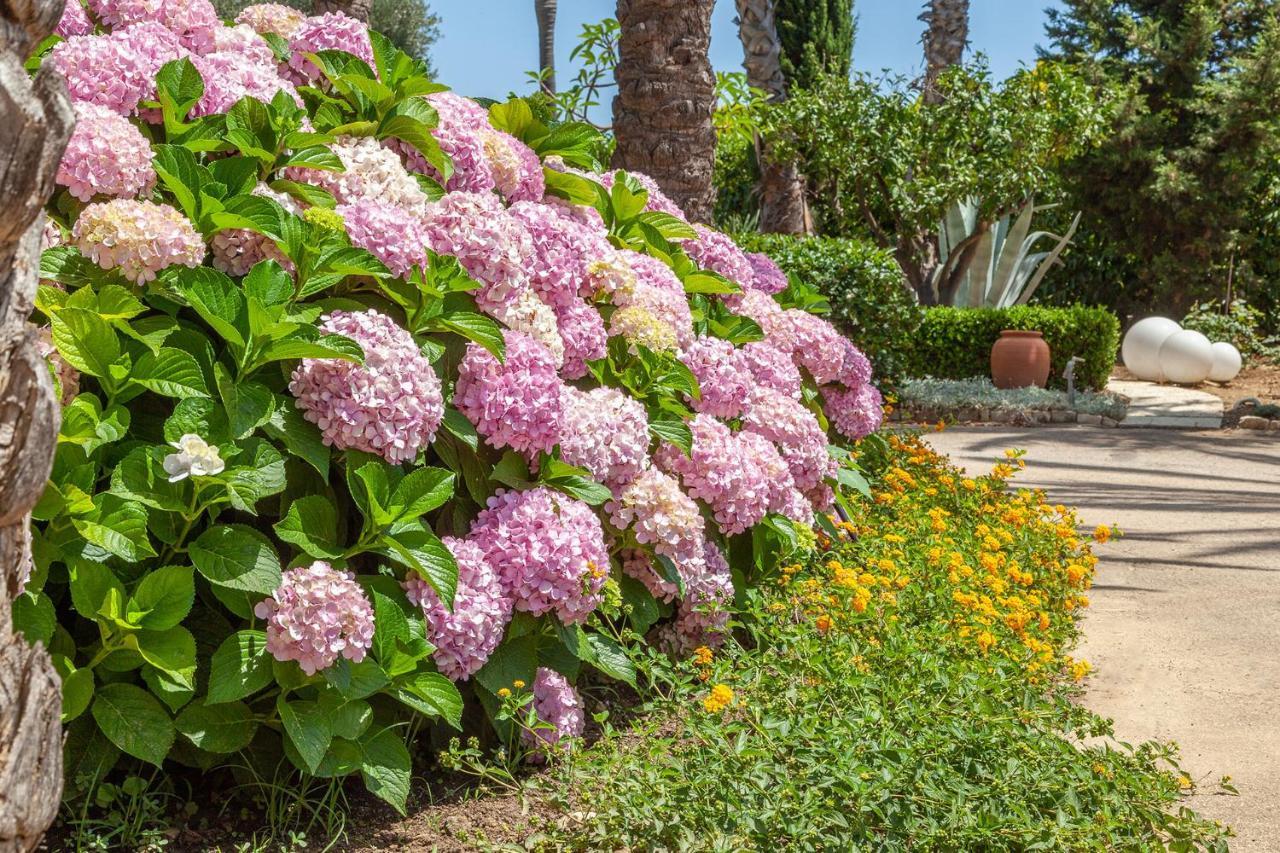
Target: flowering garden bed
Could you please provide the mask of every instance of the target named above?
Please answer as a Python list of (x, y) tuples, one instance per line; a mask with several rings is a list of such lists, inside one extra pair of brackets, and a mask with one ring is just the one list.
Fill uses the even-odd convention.
[(149, 765), (289, 785), (358, 775), (372, 794), (403, 810), (419, 735), (486, 726), (506, 738), (505, 695), (519, 681), (531, 692), (536, 721), (514, 741), (533, 760), (546, 760), (584, 730), (577, 679), (588, 676), (636, 684), (630, 652), (648, 644), (678, 654), (723, 642), (732, 603), (787, 557), (836, 504), (838, 483), (862, 483), (846, 447), (879, 426), (882, 413), (867, 358), (820, 316), (822, 298), (721, 234), (693, 224), (645, 177), (598, 171), (608, 143), (585, 124), (544, 125), (521, 99), (484, 108), (427, 79), (424, 66), (341, 14), (306, 18), (286, 6), (255, 5), (224, 26), (206, 0), (72, 2), (41, 54), (66, 76), (79, 118), (49, 206), (37, 308), (65, 411), (52, 480), (33, 516), (33, 563), (14, 611), (17, 628), (48, 645), (63, 679), (67, 798), (78, 805), (100, 798), (104, 783)]

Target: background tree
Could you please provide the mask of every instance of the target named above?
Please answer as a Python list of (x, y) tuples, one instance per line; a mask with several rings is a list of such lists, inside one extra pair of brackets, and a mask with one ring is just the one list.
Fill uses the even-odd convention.
[[(888, 88), (863, 74), (850, 81), (828, 78), (811, 92), (800, 92), (768, 112), (765, 134), (784, 156), (796, 156), (809, 181), (811, 202), (821, 234), (866, 237), (893, 251), (909, 285), (924, 303), (946, 302), (958, 286), (970, 248), (992, 223), (1023, 206), (1029, 197), (1051, 200), (1061, 162), (1097, 139), (1106, 124), (1105, 103), (1099, 93), (1068, 67), (1047, 62), (1019, 72), (999, 86), (992, 83), (984, 67), (953, 66), (937, 79), (937, 103), (921, 105), (922, 96), (905, 79)], [(974, 198), (978, 206), (974, 241), (955, 247), (939, 279), (939, 225), (952, 202)]]
[(53, 188), (54, 176), (74, 121), (63, 81), (47, 66), (32, 79), (22, 65), (28, 53), (57, 25), (63, 6), (62, 0), (33, 0), (0, 4), (0, 135), (0, 253), (0, 850), (32, 850), (57, 813), (62, 791), (61, 685), (46, 649), (30, 645), (12, 630), (11, 607), (32, 564), (29, 514), (45, 489), (59, 426), (59, 410), (47, 364), (37, 351), (35, 331), (27, 321), (35, 299), (44, 218), (41, 210)]
[(942, 96), (938, 86), (941, 75), (947, 68), (961, 63), (968, 43), (969, 0), (928, 0), (919, 19), (926, 23), (927, 28), (922, 38), (926, 66), (922, 86), (925, 102), (931, 104), (936, 102)]
[(1104, 145), (1073, 160), (1063, 172), (1073, 206), (1084, 212), (1079, 250), (1067, 262), (1076, 297), (1104, 300), (1118, 308), (1183, 312), (1194, 300), (1227, 295), (1228, 283), (1270, 308), (1275, 305), (1276, 258), (1280, 253), (1275, 217), (1269, 217), (1280, 155), (1280, 7), (1272, 0), (1165, 2), (1109, 2), (1066, 0), (1063, 9), (1049, 11), (1047, 56), (1078, 64), (1092, 80), (1119, 90), (1122, 101)]
[(716, 192), (712, 181), (716, 141), (712, 118), (715, 100), (715, 79), (708, 56), (714, 0), (618, 0), (617, 17), (621, 30), (616, 75), (619, 89), (613, 101), (614, 131), (616, 139), (613, 167), (648, 173), (694, 222), (711, 222)]
[(549, 94), (553, 94), (557, 91), (555, 72), (555, 28), (557, 12), (557, 0), (535, 0), (535, 12), (538, 26), (539, 68), (542, 88)]
[(856, 32), (853, 0), (774, 0), (778, 36), (782, 46), (781, 66), (787, 83), (793, 89), (811, 89), (824, 76), (849, 77)]
[[(770, 102), (779, 103), (786, 98), (787, 84), (782, 65), (782, 47), (778, 34), (774, 12), (774, 0), (737, 0), (739, 34), (744, 50), (744, 65), (750, 85), (765, 92)], [(804, 234), (811, 230), (805, 199), (804, 181), (794, 161), (782, 162), (771, 156), (757, 134), (755, 147), (761, 173), (760, 188), (761, 206), (759, 228), (764, 233)]]
[(316, 14), (322, 14), (334, 12), (340, 12), (366, 22), (370, 21), (370, 14), (373, 0), (314, 0), (313, 8)]

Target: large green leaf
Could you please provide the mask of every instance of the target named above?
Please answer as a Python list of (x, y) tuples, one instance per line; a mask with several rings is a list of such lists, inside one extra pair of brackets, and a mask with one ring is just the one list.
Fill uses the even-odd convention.
[(109, 324), (96, 313), (80, 308), (65, 308), (54, 315), (51, 319), (53, 342), (62, 358), (79, 371), (101, 378), (110, 377), (110, 367), (120, 361), (121, 351), (118, 336)]
[(245, 525), (231, 524), (211, 527), (190, 545), (189, 554), (197, 570), (211, 582), (230, 589), (270, 595), (280, 583), (282, 572), (279, 559), (269, 539), (258, 531)]
[(258, 725), (257, 720), (246, 704), (239, 701), (210, 705), (199, 702), (190, 705), (178, 715), (175, 721), (176, 729), (204, 751), (223, 754), (235, 752), (249, 745), (252, 740)]
[(165, 630), (179, 625), (189, 612), (194, 600), (193, 569), (188, 566), (166, 566), (147, 573), (140, 582), (129, 600), (126, 610), (126, 618), (143, 628), (151, 630)]
[(281, 540), (294, 545), (310, 556), (320, 559), (334, 559), (342, 555), (343, 551), (337, 539), (337, 518), (333, 503), (329, 498), (318, 496), (306, 496), (292, 501), (285, 517), (273, 527)]
[(190, 353), (176, 348), (162, 347), (158, 353), (146, 352), (139, 358), (130, 375), (130, 380), (158, 394), (169, 397), (182, 398), (209, 396), (204, 377), (199, 365)]
[(288, 701), (282, 695), (277, 702), (277, 710), (287, 735), (303, 761), (307, 770), (312, 773), (316, 771), (328, 749), (333, 736), (326, 709), (311, 701)]
[(262, 631), (242, 630), (225, 639), (211, 658), (207, 704), (230, 702), (246, 697), (268, 685), (272, 680), (272, 657), (266, 652), (266, 635)]
[(159, 701), (141, 688), (128, 683), (114, 683), (99, 687), (92, 705), (92, 716), (108, 739), (125, 753), (158, 766), (162, 763), (174, 741), (175, 731), (172, 720)]
[(108, 492), (93, 497), (93, 509), (89, 514), (72, 518), (72, 523), (86, 541), (101, 548), (111, 554), (127, 561), (134, 562), (157, 555), (150, 543), (147, 531), (147, 511), (143, 505), (134, 501), (126, 500)]
[(412, 767), (411, 757), (401, 735), (394, 728), (387, 728), (360, 742), (363, 755), (361, 773), (367, 789), (376, 796), (390, 804), (401, 814), (405, 814), (405, 806), (409, 790)]
[(396, 680), (394, 687), (396, 697), (403, 703), (425, 715), (442, 717), (454, 727), (461, 730), (461, 718), (463, 707), (462, 697), (454, 683), (439, 673), (431, 672), (421, 672)]

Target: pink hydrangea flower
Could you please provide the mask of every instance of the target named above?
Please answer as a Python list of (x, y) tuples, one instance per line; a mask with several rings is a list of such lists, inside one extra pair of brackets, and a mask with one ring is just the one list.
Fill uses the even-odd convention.
[(772, 296), (759, 291), (746, 291), (740, 294), (734, 294), (725, 298), (725, 304), (734, 312), (755, 321), (765, 334), (765, 342), (790, 356), (796, 350), (796, 341), (791, 325), (787, 320), (784, 310)]
[(416, 181), (405, 169), (398, 156), (371, 137), (340, 137), (329, 147), (342, 163), (345, 171), (339, 172), (301, 167), (285, 168), (285, 177), (292, 180), (319, 186), (329, 191), (339, 203), (354, 203), (364, 199), (399, 206), (414, 215), (421, 215), (427, 206), (428, 200)]
[(301, 106), (301, 100), (292, 83), (279, 77), (272, 62), (262, 62), (262, 57), (253, 53), (228, 50), (190, 58), (204, 81), (204, 92), (190, 113), (195, 117), (226, 113), (245, 96), (268, 103), (280, 92), (285, 92)]
[(87, 0), (90, 8), (102, 23), (114, 30), (136, 24), (154, 22), (181, 37), (195, 30), (223, 26), (210, 0)]
[(558, 369), (563, 365), (565, 354), (565, 345), (559, 330), (557, 312), (545, 303), (537, 294), (530, 290), (519, 291), (510, 301), (494, 308), (491, 312), (493, 316), (511, 330), (525, 333), (543, 345), (551, 355)]
[(591, 275), (592, 262), (615, 254), (602, 227), (589, 226), (564, 213), (562, 207), (520, 200), (509, 208), (509, 213), (521, 223), (528, 234), (532, 245), (532, 262), (529, 268), (530, 286), (553, 307), (581, 296), (590, 297), (594, 295), (584, 284)]
[(360, 313), (336, 311), (322, 319), (321, 331), (351, 337), (364, 351), (363, 365), (339, 359), (303, 359), (292, 375), (290, 389), (305, 417), (320, 428), (325, 444), (342, 450), (355, 449), (379, 455), (392, 464), (410, 462), (433, 440), (444, 413), (441, 383), (410, 334), (385, 315), (372, 310)]
[[(244, 276), (258, 263), (264, 260), (275, 260), (287, 269), (292, 269), (293, 265), (270, 238), (257, 232), (246, 229), (228, 229), (214, 233), (210, 240), (213, 266), (223, 272), (233, 276)], [(299, 214), (301, 209), (291, 196), (272, 189), (265, 183), (259, 183), (252, 191), (253, 195), (272, 199), (290, 213)]]
[[(682, 577), (686, 580), (699, 570), (698, 564), (703, 555), (705, 524), (696, 502), (681, 491), (676, 480), (656, 469), (650, 468), (638, 475), (616, 500), (607, 505), (611, 525), (620, 530), (630, 530), (638, 543), (648, 546), (657, 554), (668, 558), (675, 564)], [(663, 592), (654, 594), (667, 599), (676, 592), (674, 585), (655, 575), (651, 578)], [(643, 575), (632, 574), (650, 585), (650, 579)]]
[(76, 103), (75, 108), (77, 124), (59, 165), (56, 181), (81, 201), (88, 202), (96, 195), (132, 198), (149, 191), (156, 181), (150, 144), (145, 136), (127, 119), (104, 107), (89, 103)]
[(754, 381), (738, 349), (730, 342), (720, 338), (706, 336), (698, 338), (680, 354), (680, 359), (697, 377), (700, 389), (700, 398), (690, 401), (693, 408), (698, 411), (724, 418), (733, 418), (739, 415), (748, 396), (754, 388)]
[(327, 562), (317, 561), (311, 565), (285, 571), (280, 584), (271, 597), (260, 602), (253, 609), (257, 617), (266, 620), (267, 650), (279, 661), (296, 661), (308, 676), (332, 666), (340, 656), (355, 662), (361, 662), (371, 645), (374, 631), (373, 608), (351, 572), (336, 571)]
[(493, 175), (496, 188), (508, 202), (530, 201), (539, 202), (545, 193), (545, 182), (540, 161), (533, 150), (510, 134), (489, 128), (482, 136), (484, 150)]
[(72, 229), (72, 238), (80, 252), (104, 269), (118, 269), (126, 278), (138, 284), (153, 280), (160, 271), (176, 264), (193, 268), (200, 265), (205, 255), (205, 246), (199, 234), (189, 220), (172, 207), (145, 201), (116, 199), (111, 201), (91, 204), (84, 208)]
[(676, 618), (661, 629), (659, 643), (677, 655), (684, 655), (701, 646), (715, 648), (722, 645), (727, 634), (727, 628), (734, 591), (730, 569), (721, 551), (712, 541), (707, 540), (702, 573), (686, 582), (685, 595), (678, 608)]
[(767, 388), (798, 400), (801, 395), (802, 377), (790, 354), (782, 350), (766, 340), (749, 342), (740, 349), (743, 363), (757, 386)]
[(506, 345), (505, 360), (501, 363), (485, 349), (471, 343), (459, 368), (459, 375), (454, 396), (454, 404), (471, 422), (490, 445), (498, 448), (507, 447), (526, 453), (549, 451), (560, 441), (563, 412), (562, 383), (556, 373), (555, 359), (546, 348), (526, 334), (508, 330), (503, 334)]
[(785, 272), (768, 256), (762, 253), (747, 253), (746, 257), (754, 272), (753, 289), (772, 295), (784, 291), (789, 285), (789, 281)]
[(631, 345), (630, 349), (633, 353), (637, 351), (637, 347), (643, 347), (654, 352), (666, 352), (675, 350), (678, 342), (676, 334), (673, 328), (646, 308), (638, 306), (628, 306), (617, 310), (612, 315), (609, 326), (609, 336), (621, 336)]
[(600, 521), (587, 504), (541, 486), (524, 492), (498, 490), (475, 521), (469, 538), (481, 548), (486, 559), (498, 574), (516, 609), (536, 616), (553, 611), (564, 624), (582, 623), (602, 601), (601, 590), (608, 576), (609, 558)]
[(846, 349), (844, 339), (831, 323), (819, 317), (797, 309), (787, 309), (783, 314), (783, 322), (789, 326), (789, 336), (793, 341), (793, 355), (797, 362), (806, 369), (820, 386), (839, 380), (842, 374)]
[(858, 440), (876, 431), (883, 421), (883, 402), (880, 392), (874, 386), (867, 384), (854, 389), (831, 386), (822, 389), (825, 412), (833, 427), (844, 436), (852, 440)]
[(595, 307), (580, 298), (555, 303), (553, 307), (564, 349), (563, 365), (560, 372), (566, 379), (580, 379), (589, 373), (587, 362), (603, 358), (607, 353), (607, 333), (603, 319)]
[(432, 587), (416, 575), (411, 575), (403, 584), (409, 601), (421, 608), (430, 628), (429, 640), (436, 648), (433, 656), (440, 671), (454, 681), (465, 681), (482, 667), (500, 643), (512, 611), (512, 601), (506, 596), (500, 578), (485, 560), (481, 548), (472, 541), (446, 537), (443, 541), (458, 563), (457, 586), (452, 610), (445, 607)]
[[(487, 113), (478, 103), (451, 92), (441, 92), (425, 95), (426, 99), (437, 112), (439, 121), (432, 133), (444, 153), (449, 156), (454, 169), (444, 187), (451, 192), (489, 193), (495, 189), (496, 181), (493, 170), (485, 150), (485, 132), (491, 129)], [(440, 181), (443, 177), (416, 149), (400, 140), (390, 140), (388, 144), (402, 156), (408, 169)]]
[(808, 525), (813, 521), (812, 508), (796, 486), (788, 465), (778, 448), (774, 443), (758, 433), (743, 430), (734, 435), (745, 461), (744, 464), (759, 470), (767, 485), (768, 501), (767, 511), (780, 514), (794, 521)]
[(163, 65), (187, 54), (176, 35), (158, 23), (150, 22), (133, 25), (106, 35), (73, 36), (56, 45), (51, 52), (52, 63), (66, 80), (71, 97), (75, 101), (93, 103), (125, 116), (136, 113), (140, 101), (155, 99), (155, 76)]
[(669, 473), (678, 475), (688, 493), (693, 497), (706, 502), (711, 508), (716, 521), (724, 535), (735, 535), (759, 523), (770, 510), (775, 486), (768, 479), (768, 473), (758, 452), (761, 448), (744, 443), (724, 424), (707, 414), (698, 414), (690, 424), (693, 435), (693, 447), (691, 457), (669, 444), (660, 448), (654, 461)]
[(360, 21), (339, 12), (333, 12), (307, 18), (293, 30), (289, 37), (289, 44), (292, 54), (287, 65), (287, 73), (293, 82), (300, 84), (309, 84), (322, 76), (320, 70), (305, 55), (326, 50), (343, 51), (363, 60), (372, 67), (375, 62), (367, 27)]
[(873, 374), (871, 363), (864, 353), (850, 341), (845, 338), (842, 342), (842, 359), (840, 371), (837, 381), (846, 386), (852, 388), (870, 384)]
[(508, 213), (496, 195), (452, 192), (430, 207), (425, 217), (425, 235), (429, 246), (439, 253), (455, 256), (470, 275), (483, 285), (474, 295), (481, 309), (490, 312), (514, 299), (517, 294), (529, 288), (529, 271), (533, 263), (534, 251), (531, 239), (520, 221)]
[(717, 273), (746, 290), (755, 289), (755, 269), (744, 251), (728, 236), (700, 224), (693, 225), (698, 234), (697, 238), (684, 241), (681, 245), (692, 260), (703, 268)]
[(405, 278), (414, 267), (425, 267), (428, 262), (427, 248), (421, 232), (421, 220), (403, 207), (371, 198), (362, 198), (350, 203), (337, 205), (336, 211), (343, 219), (347, 233), (352, 245), (366, 249), (384, 263), (393, 274)]
[(585, 720), (582, 701), (574, 688), (563, 675), (549, 668), (539, 666), (532, 688), (534, 698), (533, 708), (538, 720), (546, 726), (537, 727), (532, 731), (522, 729), (522, 739), (526, 745), (535, 748), (535, 755), (545, 757), (545, 753), (552, 748), (568, 748), (568, 741), (581, 736), (584, 730)]
[(834, 477), (838, 466), (827, 450), (828, 445), (827, 436), (815, 416), (799, 401), (770, 389), (758, 388), (748, 402), (743, 419), (743, 429), (757, 434), (777, 444), (779, 453), (786, 464), (796, 488), (807, 494), (818, 488), (827, 478)]
[(65, 39), (74, 36), (88, 35), (93, 32), (94, 26), (83, 6), (79, 0), (67, 0), (57, 27), (54, 32)]
[(676, 337), (678, 346), (687, 348), (694, 339), (691, 310), (683, 285), (668, 265), (659, 259), (625, 250), (621, 255), (634, 274), (634, 288), (620, 290), (613, 295), (613, 303), (620, 307), (636, 307), (643, 308), (671, 328)]
[(645, 407), (637, 400), (613, 388), (599, 387), (585, 392), (567, 385), (562, 392), (564, 407), (560, 445), (562, 459), (572, 465), (586, 468), (597, 481), (616, 491), (624, 487), (649, 465), (648, 449), (650, 441)]
[(259, 33), (271, 33), (289, 39), (306, 20), (306, 16), (297, 9), (279, 3), (262, 3), (245, 7), (235, 19), (237, 23), (248, 25)]

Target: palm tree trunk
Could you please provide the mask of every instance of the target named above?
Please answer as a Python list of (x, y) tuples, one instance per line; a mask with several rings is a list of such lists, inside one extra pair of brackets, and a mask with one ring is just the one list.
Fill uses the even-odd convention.
[[(777, 32), (773, 0), (737, 0), (739, 36), (744, 50), (744, 64), (750, 85), (766, 92), (773, 103), (786, 99), (786, 80), (781, 65), (782, 47)], [(795, 163), (780, 163), (771, 156), (766, 140), (758, 139), (756, 149), (761, 171), (761, 211), (759, 229), (765, 233), (806, 234), (812, 231), (805, 196), (804, 179)]]
[(62, 12), (63, 0), (32, 0), (18, 3), (0, 3), (0, 65), (0, 209), (6, 212), (0, 219), (0, 851), (32, 851), (55, 816), (61, 798), (62, 768), (60, 682), (45, 648), (29, 645), (12, 627), (11, 604), (18, 591), (19, 574), (30, 561), (29, 515), (48, 479), (59, 423), (59, 410), (47, 366), (36, 350), (34, 331), (28, 322), (37, 285), (43, 221), (42, 208), (53, 188), (54, 176), (74, 121), (63, 80), (47, 64), (32, 80), (22, 63), (33, 47), (53, 30)]
[(708, 56), (713, 0), (617, 0), (617, 17), (621, 27), (617, 70), (618, 94), (614, 97), (613, 110), (616, 145), (612, 166), (650, 175), (694, 222), (710, 222), (716, 193), (712, 182), (716, 141), (712, 120), (716, 83)]
[(534, 0), (539, 34), (539, 71), (543, 73), (542, 84), (543, 90), (553, 95), (557, 89), (555, 73), (555, 29), (557, 10), (557, 0)]
[(314, 14), (318, 15), (328, 13), (339, 12), (367, 23), (369, 19), (373, 0), (315, 0), (313, 7)]
[(937, 87), (938, 79), (947, 68), (961, 62), (968, 43), (969, 11), (969, 0), (928, 0), (919, 19), (926, 23), (927, 28), (922, 38), (926, 63), (926, 69), (922, 87), (924, 99), (927, 104), (937, 103), (941, 97)]

